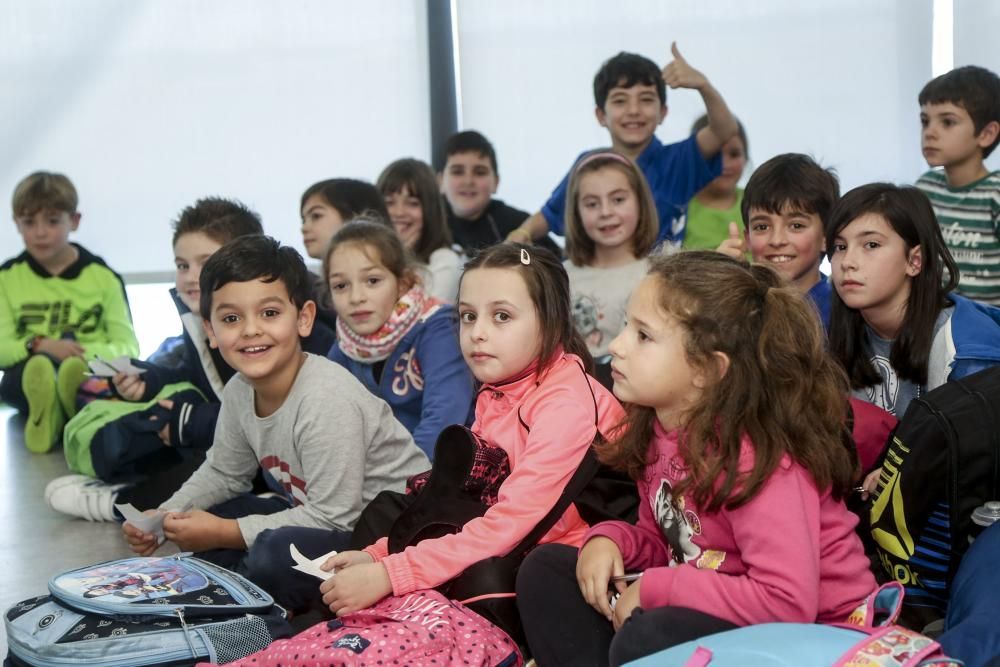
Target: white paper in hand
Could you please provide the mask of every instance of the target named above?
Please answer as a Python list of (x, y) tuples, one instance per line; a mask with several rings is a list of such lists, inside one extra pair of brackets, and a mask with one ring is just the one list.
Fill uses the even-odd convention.
[(160, 511), (153, 515), (147, 515), (140, 511), (130, 504), (116, 504), (115, 507), (122, 515), (126, 521), (145, 533), (156, 535), (158, 543), (162, 544), (166, 540), (163, 530), (163, 521), (167, 513)]
[(290, 544), (289, 549), (294, 562), (293, 569), (297, 570), (306, 574), (314, 576), (324, 581), (336, 573), (333, 571), (323, 571), (320, 566), (328, 559), (338, 553), (334, 550), (315, 559), (310, 559), (304, 556), (297, 548), (294, 544)]
[(134, 366), (128, 356), (121, 356), (109, 361), (96, 357), (88, 363), (92, 375), (99, 377), (112, 377), (120, 372), (130, 376), (142, 375), (146, 370)]

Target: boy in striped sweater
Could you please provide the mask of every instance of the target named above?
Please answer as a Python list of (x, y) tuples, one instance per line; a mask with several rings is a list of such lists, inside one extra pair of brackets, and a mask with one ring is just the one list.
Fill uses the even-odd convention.
[(1000, 306), (1000, 171), (989, 172), (984, 162), (1000, 142), (1000, 77), (991, 71), (978, 66), (965, 66), (953, 70), (930, 81), (919, 94), (922, 152), (931, 169), (915, 183), (931, 200), (946, 243), (960, 270), (960, 282), (957, 291), (967, 297)]

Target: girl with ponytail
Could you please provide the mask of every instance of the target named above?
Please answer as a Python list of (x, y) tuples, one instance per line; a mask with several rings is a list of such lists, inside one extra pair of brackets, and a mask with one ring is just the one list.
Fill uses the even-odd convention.
[[(767, 266), (746, 264), (718, 253), (694, 251), (652, 259), (650, 271), (630, 298), (625, 329), (609, 346), (615, 395), (628, 405), (627, 431), (597, 450), (604, 462), (631, 475), (639, 483), (639, 523), (604, 522), (589, 529), (581, 550), (546, 544), (528, 556), (518, 575), (518, 603), (532, 652), (541, 664), (619, 664), (698, 637), (744, 625), (771, 622), (843, 622), (876, 585), (855, 529), (858, 519), (843, 505), (856, 473), (856, 459), (844, 445), (847, 377), (827, 353), (820, 323), (808, 303)], [(642, 575), (628, 584), (625, 574)]]

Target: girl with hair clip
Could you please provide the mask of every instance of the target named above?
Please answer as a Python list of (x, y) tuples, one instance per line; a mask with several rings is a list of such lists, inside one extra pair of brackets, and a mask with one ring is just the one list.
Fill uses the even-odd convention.
[[(736, 223), (739, 229), (743, 228), (741, 207), (744, 189), (737, 187), (748, 161), (748, 142), (745, 130), (741, 122), (737, 120), (737, 133), (724, 143), (721, 149), (722, 163), (722, 172), (688, 202), (683, 244), (683, 249), (716, 249), (730, 237), (730, 223)], [(696, 120), (691, 129), (692, 137), (708, 125), (708, 115), (703, 115)]]
[(435, 175), (430, 166), (416, 159), (406, 158), (391, 163), (379, 176), (376, 186), (383, 198), (391, 221), (404, 246), (416, 257), (425, 276), (425, 289), (431, 296), (451, 303), (455, 300), (462, 268), (462, 258), (452, 247), (452, 236), (447, 224), (444, 206)]
[[(928, 198), (915, 187), (901, 187), (886, 183), (873, 183), (856, 188), (843, 196), (831, 212), (826, 234), (835, 291), (831, 300), (830, 351), (846, 370), (853, 395), (902, 418), (911, 400), (951, 380), (958, 379), (1000, 363), (1000, 310), (952, 293), (959, 280), (959, 271), (948, 250)], [(874, 491), (880, 469), (873, 471), (863, 483), (867, 492)]]
[(648, 270), (647, 256), (654, 246), (659, 225), (655, 204), (645, 178), (636, 164), (621, 154), (610, 150), (599, 150), (584, 156), (575, 166), (568, 185), (565, 227), (568, 260), (564, 263), (570, 282), (574, 323), (598, 364), (606, 361), (608, 343), (621, 331), (628, 296)]
[(475, 392), (473, 378), (464, 361), (454, 329), (455, 308), (426, 293), (413, 263), (398, 237), (390, 227), (362, 215), (336, 233), (330, 243), (323, 261), (323, 272), (337, 317), (337, 341), (326, 356), (349, 370), (367, 389), (387, 402), (398, 420), (411, 432), (417, 445), (432, 459), (435, 441), (442, 429), (452, 424), (466, 424), (471, 421)]
[[(608, 437), (626, 416), (618, 401), (584, 370), (591, 364), (586, 347), (571, 323), (568, 279), (558, 259), (547, 250), (509, 243), (488, 247), (466, 264), (460, 285), (458, 305), (461, 347), (466, 361), (480, 385), (472, 431), (482, 442), (502, 449), (508, 457), (511, 472), (500, 484), (496, 502), (483, 515), (467, 522), (458, 533), (420, 542), (390, 555), (385, 537), (362, 551), (343, 552), (327, 560), (322, 569), (337, 571), (320, 586), (324, 604), (339, 616), (368, 607), (385, 596), (436, 587), (457, 577), (469, 566), (487, 558), (506, 555), (549, 513), (597, 436)], [(557, 542), (575, 547), (580, 544), (588, 526), (572, 504), (539, 542)]]
[(610, 345), (615, 396), (628, 404), (628, 431), (597, 450), (602, 461), (638, 480), (640, 501), (638, 524), (603, 522), (589, 530), (580, 551), (560, 545), (546, 545), (529, 554), (518, 574), (517, 597), (529, 644), (540, 665), (618, 665), (692, 639), (744, 625), (772, 622), (843, 622), (876, 585), (855, 528), (859, 519), (844, 506), (857, 464), (849, 448), (830, 444), (843, 441), (847, 386), (843, 372), (828, 355), (821, 327), (810, 306), (769, 267), (753, 265), (710, 251), (691, 251), (653, 259), (651, 271), (630, 297), (626, 328)]

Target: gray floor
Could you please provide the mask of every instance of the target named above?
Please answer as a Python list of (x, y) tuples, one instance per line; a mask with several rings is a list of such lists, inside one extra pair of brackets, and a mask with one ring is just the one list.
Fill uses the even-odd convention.
[[(69, 473), (61, 448), (40, 456), (30, 453), (23, 444), (23, 418), (7, 407), (0, 407), (0, 543), (0, 610), (5, 610), (19, 600), (44, 593), (49, 576), (64, 570), (131, 555), (122, 537), (120, 524), (91, 523), (56, 513), (43, 502), (43, 490), (50, 479)], [(7, 653), (6, 634), (0, 631), (0, 661)]]

